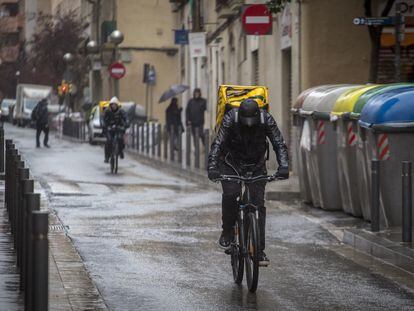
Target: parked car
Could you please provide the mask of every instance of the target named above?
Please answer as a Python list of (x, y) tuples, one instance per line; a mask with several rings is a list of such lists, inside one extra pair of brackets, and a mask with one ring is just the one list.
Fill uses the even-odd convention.
[(16, 100), (14, 99), (9, 99), (5, 98), (1, 103), (0, 109), (1, 113), (1, 120), (3, 121), (7, 121), (11, 122), (12, 115), (13, 109), (16, 103)]

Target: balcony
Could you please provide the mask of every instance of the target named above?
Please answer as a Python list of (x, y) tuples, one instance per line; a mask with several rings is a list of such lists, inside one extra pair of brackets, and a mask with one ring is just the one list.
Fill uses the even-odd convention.
[(7, 4), (18, 4), (19, 2), (19, 0), (0, 0), (0, 5)]
[(22, 15), (16, 15), (18, 16), (8, 17), (0, 17), (0, 33), (12, 33), (19, 32), (20, 30), (23, 26), (23, 20)]
[(216, 10), (218, 14), (218, 18), (221, 19), (226, 19), (235, 15), (237, 15), (244, 4), (244, 0), (216, 0)]
[(20, 46), (18, 45), (14, 46), (12, 46), (2, 47), (0, 50), (0, 56), (1, 62), (5, 62), (8, 63), (17, 61), (17, 60), (19, 56)]

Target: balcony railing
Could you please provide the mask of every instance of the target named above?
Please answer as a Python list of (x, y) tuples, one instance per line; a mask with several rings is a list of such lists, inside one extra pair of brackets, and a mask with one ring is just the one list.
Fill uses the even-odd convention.
[(216, 3), (216, 10), (218, 13), (218, 17), (221, 18), (227, 18), (235, 15), (239, 12), (245, 1), (243, 0), (217, 0)]
[(0, 50), (0, 58), (2, 62), (13, 62), (17, 61), (19, 55), (19, 51), (20, 49), (19, 45), (14, 46), (2, 47)]
[(16, 15), (18, 16), (8, 17), (1, 17), (0, 20), (0, 33), (10, 33), (19, 32), (20, 28), (22, 28), (23, 24), (23, 20), (21, 15)]

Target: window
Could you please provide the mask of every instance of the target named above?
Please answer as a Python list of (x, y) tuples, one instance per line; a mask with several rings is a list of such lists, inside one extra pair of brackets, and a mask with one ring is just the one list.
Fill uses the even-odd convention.
[(240, 44), (239, 43), (238, 57), (239, 65), (244, 62), (247, 58), (247, 44), (246, 35), (242, 33), (240, 36), (239, 40)]

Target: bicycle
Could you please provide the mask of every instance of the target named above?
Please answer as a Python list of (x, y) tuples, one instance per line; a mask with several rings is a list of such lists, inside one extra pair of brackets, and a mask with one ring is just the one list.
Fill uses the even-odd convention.
[(244, 177), (233, 175), (222, 175), (217, 181), (228, 181), (241, 182), (241, 191), (238, 203), (238, 216), (234, 227), (233, 238), (230, 249), (225, 252), (231, 256), (231, 262), (233, 274), (233, 278), (236, 284), (241, 284), (243, 280), (244, 268), (244, 264), (246, 267), (246, 276), (247, 286), (250, 292), (254, 292), (257, 290), (259, 274), (259, 247), (260, 243), (259, 226), (259, 214), (258, 207), (251, 203), (250, 192), (249, 185), (256, 182), (263, 181), (270, 182), (281, 179), (276, 176), (272, 176), (262, 175), (251, 178), (251, 173)]
[(111, 154), (110, 159), (111, 173), (113, 174), (117, 174), (118, 170), (119, 147), (119, 139), (121, 139), (123, 134), (123, 128), (117, 127), (113, 127), (109, 129), (112, 138), (111, 149)]

